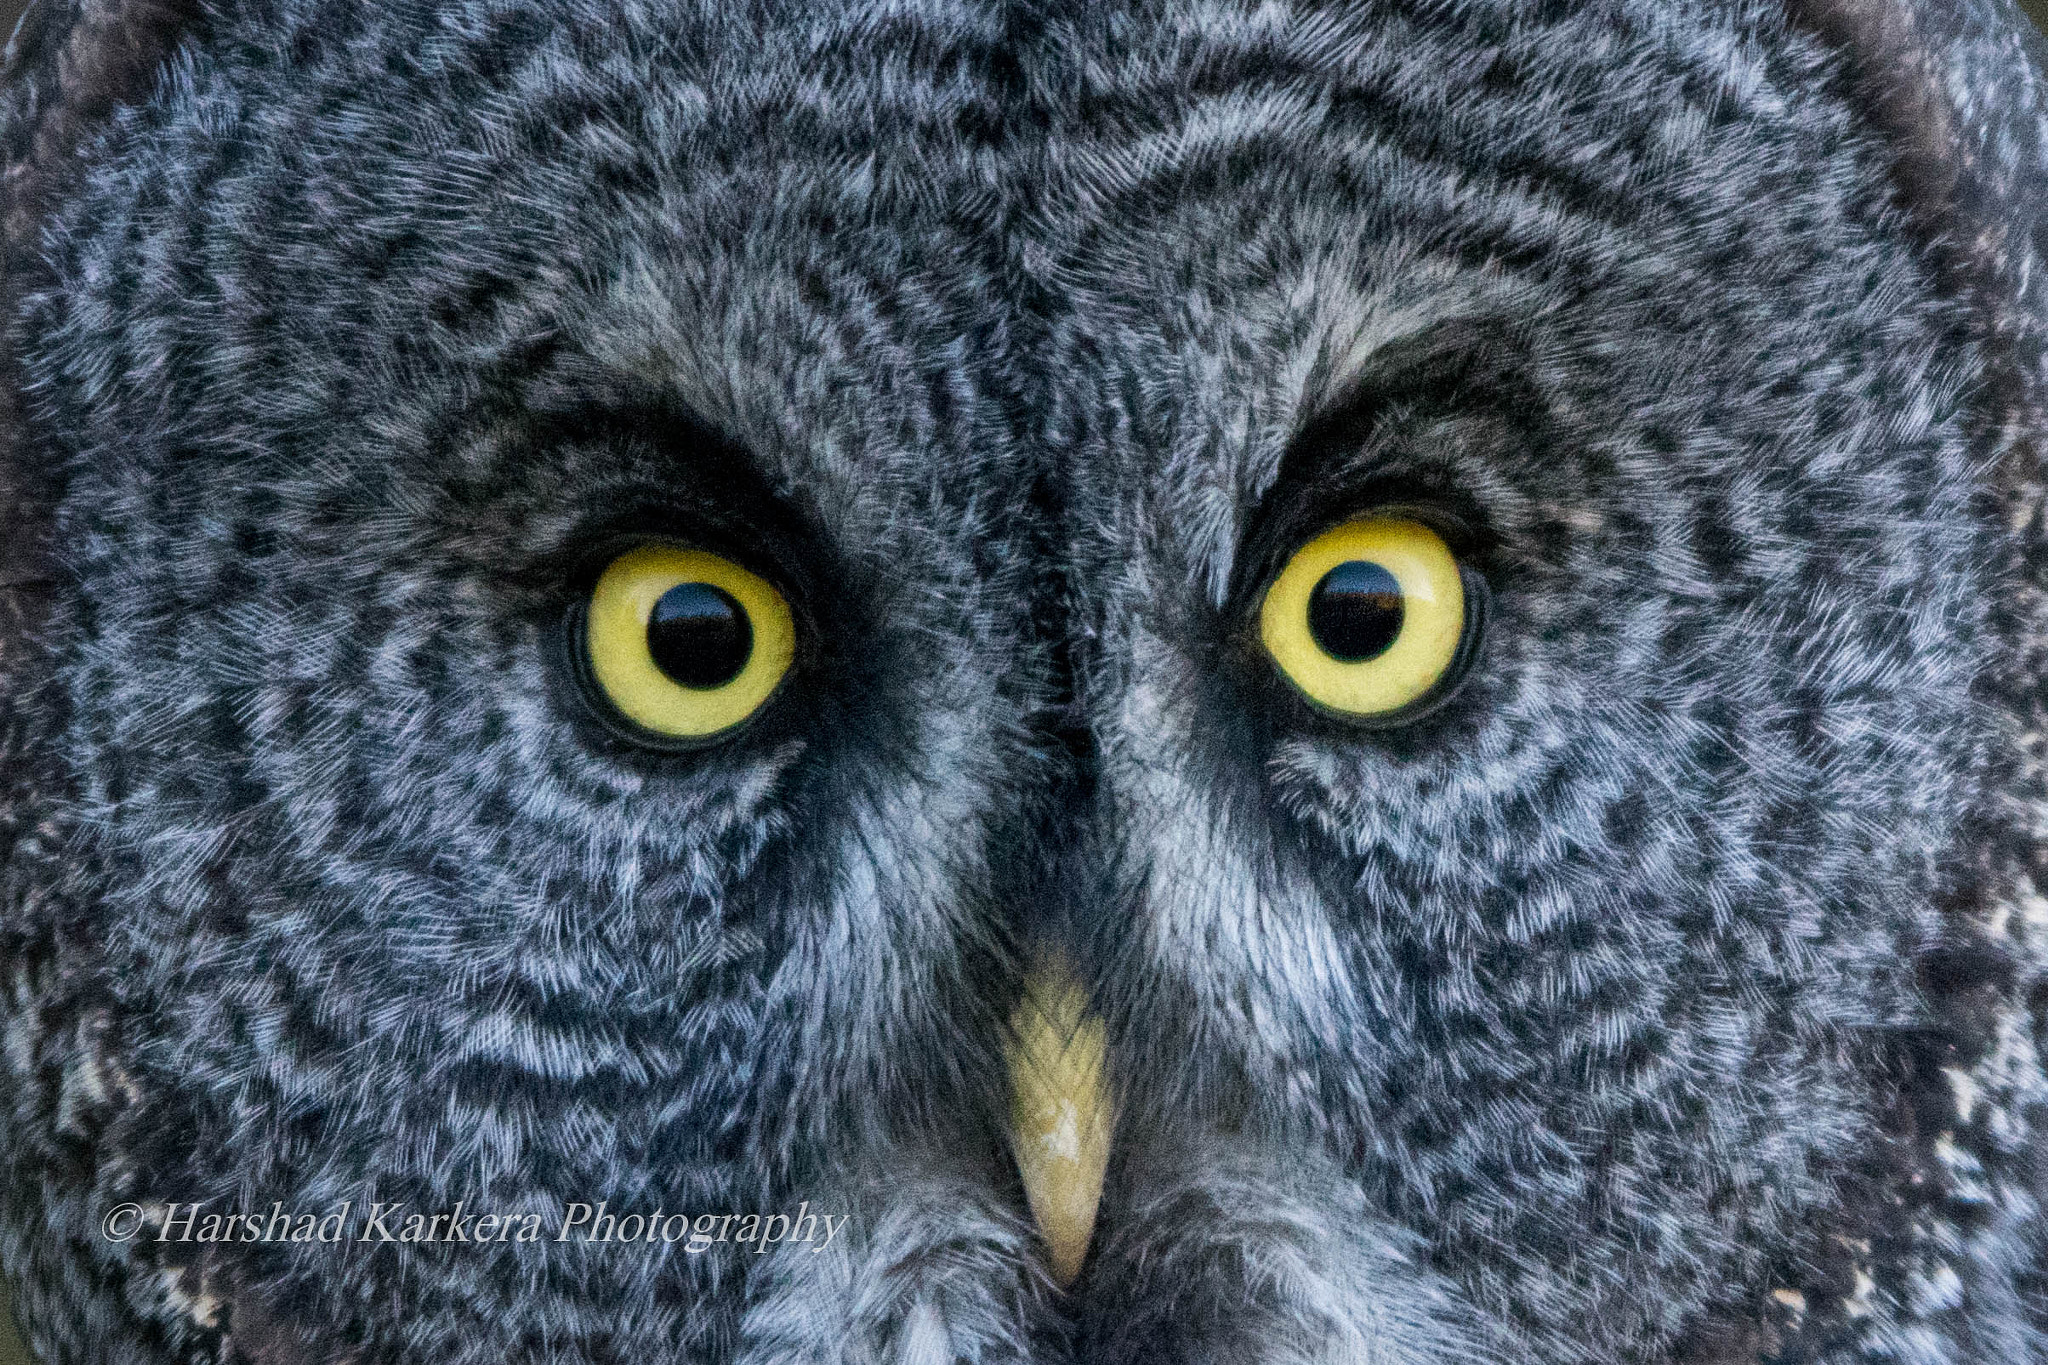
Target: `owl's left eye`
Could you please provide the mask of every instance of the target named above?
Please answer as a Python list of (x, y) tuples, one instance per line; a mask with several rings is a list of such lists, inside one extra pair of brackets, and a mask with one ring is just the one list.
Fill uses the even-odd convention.
[(1390, 723), (1416, 715), (1418, 705), (1446, 695), (1470, 655), (1478, 619), (1478, 581), (1464, 572), (1441, 536), (1415, 519), (1382, 515), (1352, 520), (1321, 533), (1295, 552), (1267, 590), (1258, 616), (1261, 641), (1279, 671), (1307, 700), (1325, 712), (1356, 721)]
[(591, 680), (616, 712), (652, 739), (689, 742), (713, 739), (746, 721), (769, 699), (789, 669), (795, 652), (795, 627), (789, 604), (769, 581), (718, 554), (655, 543), (631, 549), (613, 559), (598, 578), (583, 615), (583, 650)]

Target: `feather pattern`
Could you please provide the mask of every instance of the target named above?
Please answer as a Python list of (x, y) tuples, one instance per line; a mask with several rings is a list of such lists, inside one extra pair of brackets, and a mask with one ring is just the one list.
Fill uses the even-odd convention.
[[(28, 1335), (47, 1362), (707, 1362), (932, 1365), (1961, 1365), (2048, 1360), (2041, 1029), (2048, 948), (2048, 561), (2042, 480), (2048, 153), (2041, 42), (2006, 0), (1218, 0), (655, 3), (651, 0), (44, 0), (9, 45), (0, 104), (0, 1059), (0, 1255)], [(1485, 626), (1437, 707), (1370, 730), (1307, 706), (1247, 625), (1286, 556), (1324, 528), (1380, 508), (1422, 519), (1452, 546)], [(576, 611), (604, 557), (649, 537), (729, 556), (779, 585), (800, 632), (788, 682), (742, 729), (696, 749), (645, 745), (592, 695)], [(1092, 1228), (1033, 1231), (1044, 1180), (1012, 1163), (1014, 1062), (1033, 1053), (1025, 963), (1071, 961), (1094, 1113), (1116, 1114)], [(534, 1242), (108, 1239), (102, 1218), (189, 1209), (493, 1213), (547, 1225)], [(713, 1219), (716, 1241), (555, 1237), (570, 1207)], [(734, 1221), (783, 1212), (826, 1219), (830, 1240), (735, 1246)]]

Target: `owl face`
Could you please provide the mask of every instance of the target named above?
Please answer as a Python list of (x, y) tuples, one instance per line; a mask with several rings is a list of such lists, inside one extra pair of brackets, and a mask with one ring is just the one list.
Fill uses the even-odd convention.
[[(1652, 1362), (1795, 1267), (1875, 1127), (1886, 1034), (1924, 1018), (1914, 970), (1981, 795), (1995, 539), (1963, 413), (1971, 345), (1812, 44), (1758, 13), (1196, 6), (1030, 17), (949, 7), (779, 15), (578, 4), (329, 13), (307, 6), (228, 18), (93, 150), (20, 323), (38, 449), (64, 469), (45, 709), (58, 782), (31, 803), (80, 852), (63, 900), (96, 926), (87, 947), (47, 934), (110, 1041), (58, 1064), (102, 1076), (89, 1170), (49, 1205), (76, 1227), (114, 1200), (487, 1207), (557, 1221), (566, 1202), (735, 1213), (813, 1201), (853, 1220), (844, 1244), (743, 1258), (581, 1245), (381, 1248), (338, 1269), (330, 1246), (17, 1249), (17, 1266), (67, 1254), (170, 1286), (109, 1332), (264, 1360), (602, 1360), (649, 1341), (679, 1360), (1280, 1360), (1440, 1365), (1471, 1359)], [(1106, 1035), (1113, 1148), (1090, 1261), (1055, 1288), (1011, 1159), (1005, 1026), (1033, 961), (1069, 960)]]

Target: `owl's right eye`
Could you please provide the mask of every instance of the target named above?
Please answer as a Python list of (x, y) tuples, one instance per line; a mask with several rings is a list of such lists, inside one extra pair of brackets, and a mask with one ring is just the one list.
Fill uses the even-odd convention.
[(788, 672), (795, 653), (795, 627), (789, 604), (769, 581), (717, 554), (670, 545), (652, 544), (632, 548), (611, 561), (596, 581), (583, 616), (583, 650), (591, 681), (618, 714), (656, 740), (709, 741), (739, 726), (763, 706)]

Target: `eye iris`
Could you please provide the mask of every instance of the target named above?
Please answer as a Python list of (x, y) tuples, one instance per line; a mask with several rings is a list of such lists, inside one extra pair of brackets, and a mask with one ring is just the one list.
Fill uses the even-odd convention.
[(1466, 575), (1443, 538), (1426, 524), (1397, 515), (1364, 516), (1332, 527), (1296, 549), (1268, 587), (1258, 611), (1259, 642), (1282, 677), (1323, 712), (1370, 723), (1403, 724), (1423, 713), (1405, 708), (1447, 696), (1462, 675), (1457, 666), (1480, 619), (1468, 609)]
[(1372, 561), (1353, 560), (1336, 565), (1322, 577), (1310, 594), (1307, 611), (1309, 633), (1319, 647), (1332, 658), (1345, 663), (1363, 662), (1385, 653), (1399, 636), (1406, 611), (1399, 583), (1390, 570)]
[(792, 669), (797, 638), (789, 603), (772, 583), (738, 564), (710, 552), (658, 542), (630, 548), (611, 561), (592, 584), (587, 604), (564, 623), (581, 633), (586, 674), (604, 718), (628, 723), (631, 735), (655, 743), (708, 740), (743, 723), (766, 703)]
[(709, 690), (728, 684), (744, 670), (753, 651), (753, 629), (746, 611), (733, 596), (712, 584), (686, 581), (668, 589), (657, 601), (649, 617), (646, 634), (650, 657), (663, 674), (682, 686)]

